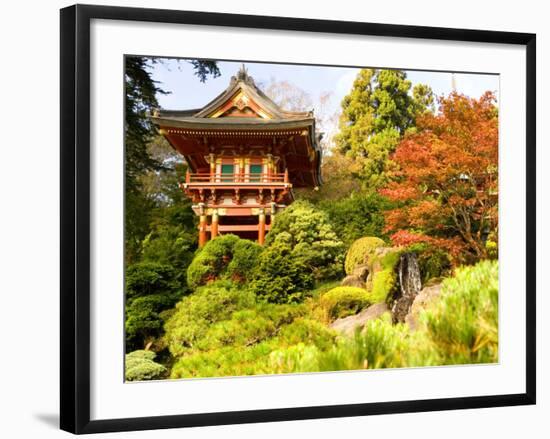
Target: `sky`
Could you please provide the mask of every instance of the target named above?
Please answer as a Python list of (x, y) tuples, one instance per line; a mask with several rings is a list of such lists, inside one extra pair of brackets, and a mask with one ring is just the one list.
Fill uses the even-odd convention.
[[(175, 110), (201, 108), (226, 89), (231, 77), (242, 67), (242, 62), (218, 62), (221, 76), (217, 78), (208, 77), (205, 83), (201, 83), (190, 64), (183, 60), (165, 59), (152, 65), (152, 78), (158, 82), (159, 87), (172, 93), (157, 96), (161, 108)], [(327, 92), (333, 93), (326, 107), (326, 111), (330, 113), (339, 112), (342, 99), (350, 90), (360, 68), (258, 63), (246, 62), (245, 66), (257, 85), (268, 84), (273, 81), (287, 81), (306, 92), (315, 103), (321, 95)], [(481, 74), (455, 73), (455, 81), (456, 91), (476, 99), (488, 90), (493, 91), (498, 99), (499, 75)], [(413, 71), (405, 70), (413, 86), (419, 82), (429, 85), (436, 96), (447, 95), (452, 91), (452, 72)]]

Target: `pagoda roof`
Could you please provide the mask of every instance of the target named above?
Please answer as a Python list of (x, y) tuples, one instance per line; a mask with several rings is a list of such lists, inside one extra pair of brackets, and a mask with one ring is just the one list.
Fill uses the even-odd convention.
[[(258, 87), (244, 66), (232, 77), (227, 88), (202, 108), (183, 110), (157, 110), (151, 115), (151, 119), (159, 128), (173, 147), (183, 155), (193, 171), (208, 167), (205, 157), (214, 147), (224, 148), (227, 142), (222, 138), (246, 138), (251, 140), (247, 143), (239, 139), (240, 147), (254, 148), (261, 144), (271, 148), (272, 142), (267, 145), (267, 139), (271, 137), (281, 139), (282, 145), (286, 139), (291, 139), (278, 150), (287, 160), (288, 169), (298, 186), (318, 185), (321, 181), (320, 170), (322, 152), (319, 143), (321, 136), (316, 129), (316, 123), (313, 111), (289, 111), (282, 108), (274, 102)], [(254, 139), (264, 138), (261, 143)], [(216, 144), (215, 138), (221, 139)], [(200, 141), (192, 139), (205, 139)]]
[(236, 75), (231, 78), (229, 87), (202, 108), (198, 109), (178, 110), (161, 110), (154, 112), (152, 119), (158, 126), (171, 126), (185, 128), (215, 127), (224, 128), (247, 128), (253, 126), (257, 128), (263, 125), (270, 126), (281, 126), (286, 124), (290, 127), (295, 127), (315, 124), (315, 119), (312, 111), (303, 111), (299, 112), (284, 110), (274, 102), (260, 89), (256, 85), (254, 80), (243, 66)]

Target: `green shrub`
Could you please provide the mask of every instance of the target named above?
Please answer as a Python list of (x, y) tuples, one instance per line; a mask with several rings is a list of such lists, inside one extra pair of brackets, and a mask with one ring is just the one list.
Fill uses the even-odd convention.
[(322, 350), (328, 349), (333, 345), (336, 335), (334, 332), (318, 321), (302, 317), (298, 317), (291, 323), (285, 326), (283, 326), (278, 334), (279, 346), (291, 346), (304, 343), (308, 345), (314, 345)]
[(433, 303), (420, 317), (426, 325), (428, 333), (438, 349), (442, 354), (443, 364), (493, 363), (498, 361), (498, 261), (482, 261), (475, 266), (458, 269), (454, 277), (445, 280), (440, 300)]
[(492, 363), (498, 362), (498, 263), (494, 261), (483, 261), (475, 266), (463, 268), (457, 271), (456, 276), (445, 280), (441, 298), (430, 303), (426, 309), (420, 313), (420, 324), (417, 330), (412, 333), (406, 324), (393, 325), (389, 312), (379, 319), (369, 321), (363, 331), (358, 330), (353, 337), (339, 337), (329, 349), (321, 350), (309, 344), (275, 351), (272, 355), (272, 367), (281, 372), (352, 370), (368, 368), (411, 367), (456, 364)]
[(314, 284), (313, 275), (305, 264), (303, 260), (295, 258), (292, 251), (292, 238), (288, 232), (281, 232), (261, 254), (258, 265), (254, 271), (250, 287), (259, 300), (274, 303), (293, 303), (303, 301)]
[(195, 230), (191, 230), (180, 225), (162, 224), (164, 225), (157, 225), (152, 232), (148, 234), (142, 243), (142, 260), (159, 263), (172, 266), (177, 268), (178, 274), (184, 273), (191, 261), (197, 245), (197, 234)]
[(228, 376), (242, 376), (275, 373), (269, 364), (269, 354), (274, 350), (276, 345), (273, 340), (267, 340), (262, 342), (248, 346), (232, 347), (228, 346), (215, 350), (204, 352), (196, 352), (178, 359), (174, 364), (171, 370), (171, 378), (213, 377)]
[(384, 228), (385, 224), (384, 211), (392, 208), (393, 204), (384, 197), (374, 191), (369, 193), (353, 193), (349, 196), (338, 200), (324, 200), (319, 202), (319, 207), (327, 213), (330, 221), (336, 234), (344, 243), (348, 247), (355, 241), (360, 238), (366, 236), (384, 236)]
[(196, 344), (204, 337), (215, 323), (221, 321), (229, 319), (233, 312), (254, 305), (254, 296), (245, 290), (236, 289), (229, 281), (219, 281), (200, 288), (194, 293), (183, 298), (177, 305), (174, 313), (165, 324), (165, 333), (164, 338), (172, 355), (177, 356), (188, 352), (196, 348)]
[(302, 316), (305, 312), (305, 307), (300, 305), (278, 305), (272, 304), (260, 303), (244, 309), (234, 311), (228, 319), (212, 324), (202, 338), (195, 344), (195, 349), (206, 351), (220, 348), (226, 346), (249, 346), (276, 335), (282, 326), (292, 323), (295, 318)]
[(177, 302), (187, 291), (177, 279), (174, 268), (169, 265), (152, 262), (141, 262), (128, 266), (126, 273), (125, 333), (126, 337), (126, 350), (133, 350), (143, 348), (148, 343), (161, 336), (164, 323), (163, 312), (173, 307)]
[(127, 349), (144, 347), (147, 342), (162, 335), (163, 326), (165, 321), (163, 317), (163, 312), (173, 307), (180, 297), (179, 295), (166, 293), (139, 297), (133, 300), (128, 303), (125, 310), (126, 314), (125, 325)]
[[(276, 358), (285, 352), (296, 350), (295, 346), (300, 346), (306, 344), (316, 350), (322, 351), (331, 347), (337, 335), (320, 323), (295, 315), (303, 313), (304, 307), (299, 305), (284, 305), (262, 304), (263, 310), (258, 310), (264, 322), (260, 325), (250, 322), (244, 323), (252, 316), (239, 313), (235, 313), (231, 322), (238, 320), (249, 328), (265, 325), (265, 321), (270, 321), (276, 329), (270, 328), (271, 333), (267, 333), (245, 330), (236, 338), (235, 327), (230, 328), (227, 341), (231, 344), (221, 343), (217, 345), (211, 345), (212, 349), (207, 351), (195, 351), (178, 359), (173, 366), (171, 373), (171, 378), (222, 376), (230, 376), (281, 373), (287, 371), (285, 367), (276, 364)], [(249, 338), (255, 332), (255, 337)], [(240, 338), (245, 333), (247, 337)], [(270, 320), (270, 316), (275, 318)]]
[(485, 244), (486, 249), (488, 257), (491, 259), (498, 259), (498, 245), (497, 241), (489, 239), (488, 239)]
[(318, 362), (320, 351), (317, 346), (303, 343), (299, 343), (286, 347), (282, 347), (271, 352), (269, 356), (269, 368), (275, 373), (293, 373), (316, 372), (320, 371)]
[(176, 274), (174, 268), (170, 265), (147, 261), (133, 264), (127, 267), (125, 280), (126, 288), (126, 300), (149, 295), (163, 293), (170, 293), (182, 287), (176, 279)]
[(166, 371), (165, 367), (153, 361), (156, 357), (155, 353), (151, 351), (141, 350), (137, 350), (125, 355), (125, 377), (127, 381), (137, 381), (150, 380), (162, 378)]
[(286, 242), (290, 245), (291, 257), (299, 264), (305, 267), (305, 271), (311, 274), (315, 281), (320, 281), (337, 278), (341, 275), (344, 252), (344, 246), (342, 242), (337, 236), (330, 223), (327, 214), (321, 210), (317, 209), (307, 201), (296, 201), (279, 214), (266, 238), (266, 244), (268, 248), (280, 240), (279, 235), (284, 234)]
[(219, 279), (231, 278), (232, 280), (245, 282), (247, 280), (262, 249), (259, 245), (250, 241), (241, 239), (234, 235), (228, 234), (216, 238), (208, 242), (196, 255), (187, 270), (187, 281), (189, 286), (193, 289)]
[(226, 276), (237, 281), (243, 281), (249, 279), (251, 274), (258, 264), (260, 255), (263, 249), (260, 245), (252, 241), (244, 239), (241, 239), (234, 244), (232, 258), (227, 267), (227, 271)]
[(385, 245), (384, 241), (376, 237), (364, 237), (353, 242), (346, 255), (345, 262), (345, 271), (348, 275), (352, 273), (356, 266), (367, 262), (368, 258), (373, 254), (374, 250)]
[(422, 277), (422, 283), (424, 284), (430, 279), (443, 277), (448, 275), (451, 270), (451, 259), (448, 253), (444, 250), (438, 247), (424, 243), (418, 243), (407, 247), (407, 252), (416, 253), (420, 272)]
[(346, 286), (341, 286), (333, 289), (321, 296), (319, 301), (321, 309), (323, 310), (326, 321), (331, 321), (340, 318), (355, 314), (364, 308), (371, 304), (367, 291), (361, 288)]

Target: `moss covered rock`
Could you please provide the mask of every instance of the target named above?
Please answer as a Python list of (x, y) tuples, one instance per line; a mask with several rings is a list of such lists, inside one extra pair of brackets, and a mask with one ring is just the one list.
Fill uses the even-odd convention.
[(375, 250), (370, 261), (370, 275), (367, 284), (367, 288), (370, 293), (373, 303), (387, 302), (391, 300), (398, 285), (398, 275), (397, 270), (402, 250), (399, 248), (391, 248), (383, 247)]
[(376, 249), (385, 245), (384, 241), (376, 237), (364, 237), (355, 241), (348, 250), (345, 261), (345, 268), (346, 274), (351, 275), (358, 264), (359, 265), (368, 263), (369, 259), (373, 254)]
[(332, 321), (336, 319), (356, 314), (364, 308), (372, 303), (366, 290), (361, 288), (346, 286), (341, 286), (333, 289), (322, 295), (320, 299), (320, 306), (323, 311), (325, 321)]

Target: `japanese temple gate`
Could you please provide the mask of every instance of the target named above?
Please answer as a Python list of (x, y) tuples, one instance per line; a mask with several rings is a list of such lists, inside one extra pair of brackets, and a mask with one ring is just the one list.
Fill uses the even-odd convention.
[(316, 130), (313, 112), (292, 112), (281, 109), (258, 88), (243, 66), (236, 76), (232, 77), (228, 88), (203, 108), (178, 111), (162, 110), (154, 112), (152, 119), (173, 148), (183, 155), (188, 165), (188, 170), (181, 188), (193, 201), (193, 210), (199, 217), (199, 247), (220, 234), (232, 233), (244, 238), (255, 239), (262, 245), (276, 215), (294, 200), (292, 188), (316, 187), (321, 184), (320, 169), (321, 161), (320, 136)]

